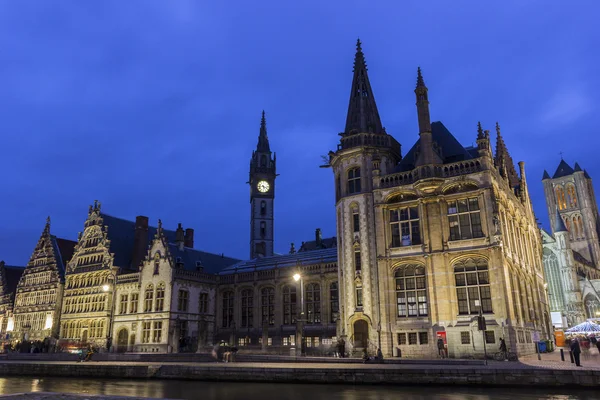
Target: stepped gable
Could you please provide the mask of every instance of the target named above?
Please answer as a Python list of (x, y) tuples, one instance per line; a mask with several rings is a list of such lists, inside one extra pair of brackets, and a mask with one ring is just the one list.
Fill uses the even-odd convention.
[(317, 264), (322, 263), (337, 263), (337, 247), (332, 248), (301, 252), (290, 254), (259, 258), (252, 260), (241, 261), (222, 270), (218, 275), (223, 275), (232, 274), (238, 272), (245, 272), (267, 270), (277, 268), (285, 268)]

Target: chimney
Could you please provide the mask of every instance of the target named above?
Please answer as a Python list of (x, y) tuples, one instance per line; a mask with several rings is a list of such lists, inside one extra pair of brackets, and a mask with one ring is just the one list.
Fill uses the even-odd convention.
[(322, 238), (321, 229), (319, 228), (317, 228), (315, 234), (316, 240), (315, 238), (316, 243), (316, 247), (317, 249), (321, 248), (322, 244)]
[(189, 248), (193, 248), (194, 246), (194, 229), (190, 228), (186, 228), (188, 229), (185, 229), (185, 238), (184, 243), (185, 247)]
[(144, 258), (148, 249), (148, 226), (149, 222), (148, 217), (144, 216), (137, 216), (135, 223), (134, 242), (134, 246), (132, 256), (132, 263), (131, 267), (136, 271), (144, 259)]
[(184, 230), (181, 223), (179, 223), (176, 232), (175, 242), (178, 247), (180, 251), (183, 251), (185, 241), (185, 237)]

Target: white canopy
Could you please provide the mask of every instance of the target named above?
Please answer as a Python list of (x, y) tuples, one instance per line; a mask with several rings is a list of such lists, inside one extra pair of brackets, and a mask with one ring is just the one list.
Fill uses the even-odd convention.
[(586, 321), (582, 323), (566, 330), (567, 333), (596, 333), (596, 332), (600, 333), (600, 325), (594, 323), (589, 321)]

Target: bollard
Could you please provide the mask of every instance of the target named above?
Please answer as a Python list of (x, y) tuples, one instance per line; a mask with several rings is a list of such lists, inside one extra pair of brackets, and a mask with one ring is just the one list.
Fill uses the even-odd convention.
[(573, 351), (569, 351), (569, 352), (571, 363), (575, 363), (574, 358), (572, 352)]
[(560, 351), (561, 361), (563, 361), (564, 363), (565, 359), (564, 354), (564, 351), (561, 347)]

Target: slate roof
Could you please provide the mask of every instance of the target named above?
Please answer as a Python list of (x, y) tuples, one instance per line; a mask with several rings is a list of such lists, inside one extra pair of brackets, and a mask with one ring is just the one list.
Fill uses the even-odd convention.
[(568, 231), (561, 216), (557, 208), (555, 218), (555, 227), (554, 232), (566, 232)]
[(66, 239), (58, 238), (53, 235), (51, 237), (54, 250), (56, 256), (57, 266), (61, 280), (64, 279), (67, 264), (71, 259), (73, 255), (75, 246), (76, 246), (77, 242)]
[(9, 266), (5, 265), (4, 267), (6, 279), (6, 285), (7, 293), (15, 293), (17, 286), (22, 275), (25, 270), (25, 267)]
[(241, 261), (240, 260), (216, 254), (185, 247), (180, 251), (179, 246), (173, 243), (169, 243), (169, 251), (176, 263), (178, 259), (184, 264), (184, 269), (192, 271), (198, 271), (198, 266), (197, 262), (200, 262), (203, 268), (203, 272), (212, 274), (216, 274), (225, 268), (237, 263)]
[(573, 254), (575, 261), (576, 261), (587, 266), (594, 268), (594, 267), (593, 263), (586, 259), (583, 255), (578, 252), (574, 250), (573, 249)]
[(550, 177), (547, 171), (545, 169), (544, 171), (542, 180), (550, 179)]
[(299, 252), (311, 251), (315, 250), (320, 249), (332, 248), (337, 247), (337, 239), (334, 235), (334, 237), (322, 239), (321, 242), (321, 246), (317, 248), (317, 241), (315, 240), (313, 241), (303, 242), (298, 251)]
[(561, 159), (561, 161), (558, 166), (552, 178), (554, 179), (570, 175), (574, 173), (575, 172), (572, 167), (568, 165), (565, 161)]
[[(441, 121), (431, 122), (432, 135), (433, 141), (437, 142), (437, 143), (442, 150), (443, 162), (448, 163), (472, 159), (478, 157), (478, 153), (475, 148), (464, 148), (443, 124)], [(415, 167), (415, 153), (419, 140), (416, 142), (396, 167), (394, 172), (400, 172), (413, 170)]]
[(232, 274), (238, 272), (244, 272), (266, 270), (277, 268), (283, 268), (294, 267), (300, 265), (314, 265), (322, 262), (326, 263), (337, 262), (337, 247), (310, 251), (299, 252), (294, 254), (280, 255), (249, 260), (239, 262), (228, 267), (222, 270), (218, 275), (223, 275)]

